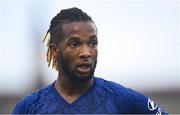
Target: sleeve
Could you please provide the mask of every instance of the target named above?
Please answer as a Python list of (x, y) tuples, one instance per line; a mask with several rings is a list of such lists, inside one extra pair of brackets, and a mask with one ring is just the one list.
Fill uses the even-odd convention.
[(166, 112), (157, 105), (156, 103), (146, 96), (140, 93), (136, 92), (134, 94), (134, 100), (133, 107), (134, 113), (141, 114), (154, 114), (158, 115), (165, 114), (169, 114)]
[(26, 104), (24, 100), (22, 100), (18, 102), (14, 107), (11, 114), (27, 114), (28, 112), (26, 108)]

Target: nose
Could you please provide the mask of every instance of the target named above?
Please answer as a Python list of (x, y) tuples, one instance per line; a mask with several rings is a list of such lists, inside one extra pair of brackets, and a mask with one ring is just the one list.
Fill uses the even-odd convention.
[(79, 56), (81, 59), (86, 59), (91, 57), (91, 53), (90, 48), (86, 45), (82, 45), (84, 46), (80, 47)]

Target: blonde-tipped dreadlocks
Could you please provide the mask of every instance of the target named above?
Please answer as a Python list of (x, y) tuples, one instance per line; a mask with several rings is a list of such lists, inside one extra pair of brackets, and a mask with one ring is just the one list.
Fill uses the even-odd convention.
[(74, 7), (74, 8), (65, 9), (60, 11), (51, 21), (50, 27), (49, 28), (43, 40), (43, 42), (47, 41), (47, 47), (48, 47), (46, 55), (47, 57), (48, 67), (51, 66), (53, 67), (51, 68), (55, 68), (58, 72), (59, 68), (58, 60), (57, 58), (53, 56), (52, 48), (50, 46), (51, 43), (56, 44), (58, 47), (58, 45), (62, 40), (63, 36), (61, 35), (63, 35), (62, 28), (63, 24), (68, 23), (74, 22), (77, 21), (85, 21), (83, 22), (89, 21), (93, 22), (93, 21), (90, 16), (89, 16), (84, 12), (80, 9)]
[(51, 67), (56, 69), (57, 71), (58, 69), (58, 63), (57, 59), (53, 57), (52, 50), (50, 48), (50, 42), (51, 44), (50, 40), (51, 36), (49, 31), (48, 34), (47, 32), (44, 38), (43, 42), (47, 41), (47, 47), (48, 47), (46, 55), (48, 64), (48, 68), (49, 66), (53, 66)]

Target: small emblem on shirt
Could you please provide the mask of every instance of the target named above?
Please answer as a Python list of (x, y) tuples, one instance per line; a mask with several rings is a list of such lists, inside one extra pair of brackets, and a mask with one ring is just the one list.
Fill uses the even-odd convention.
[(162, 115), (162, 111), (161, 108), (158, 108), (158, 113), (157, 111), (156, 115)]
[(153, 100), (148, 99), (148, 109), (152, 111), (156, 109), (157, 107), (157, 105), (153, 102), (155, 101), (151, 101)]

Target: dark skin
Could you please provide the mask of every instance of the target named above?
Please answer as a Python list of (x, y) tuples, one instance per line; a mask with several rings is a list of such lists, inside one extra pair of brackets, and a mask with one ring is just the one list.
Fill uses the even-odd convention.
[(54, 44), (50, 45), (54, 57), (59, 60), (59, 67), (58, 78), (55, 83), (55, 87), (58, 92), (66, 101), (66, 102), (70, 104), (74, 102), (91, 86), (92, 86), (94, 82), (93, 78), (94, 70), (96, 66), (98, 50), (97, 47), (97, 30), (95, 24), (92, 22), (71, 22), (73, 23), (68, 23), (63, 25), (63, 39), (61, 43), (60, 43), (58, 47)]

